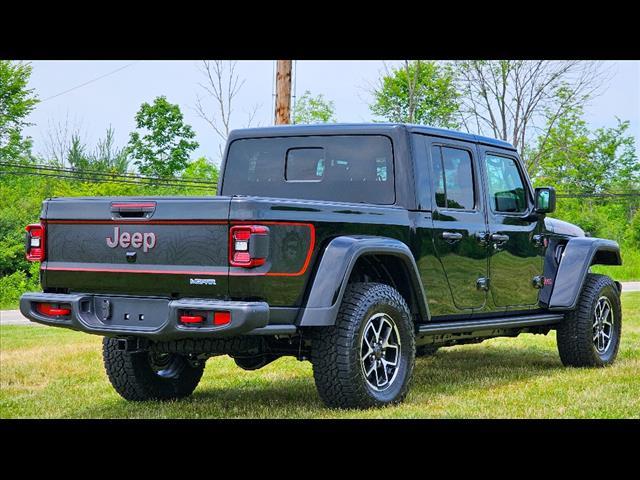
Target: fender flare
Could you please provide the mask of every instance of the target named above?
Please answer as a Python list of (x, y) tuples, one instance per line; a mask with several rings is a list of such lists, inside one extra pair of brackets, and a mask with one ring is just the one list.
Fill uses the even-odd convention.
[(426, 319), (430, 318), (427, 302), (417, 266), (412, 253), (407, 245), (401, 241), (393, 238), (373, 236), (339, 236), (330, 241), (323, 253), (320, 261), (313, 277), (306, 303), (301, 311), (298, 324), (302, 327), (311, 326), (330, 326), (335, 324), (338, 312), (349, 278), (358, 259), (364, 255), (371, 254), (392, 255), (402, 260), (411, 283), (421, 318)]
[(563, 251), (562, 258), (555, 277), (553, 290), (550, 298), (549, 305), (549, 310), (573, 310), (576, 305), (590, 266), (594, 264), (622, 265), (619, 246), (617, 242), (611, 240), (589, 237), (576, 237), (570, 239)]

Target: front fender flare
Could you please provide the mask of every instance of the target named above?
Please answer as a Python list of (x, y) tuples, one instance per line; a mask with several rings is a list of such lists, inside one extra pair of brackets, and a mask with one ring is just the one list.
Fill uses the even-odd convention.
[(611, 240), (588, 237), (577, 237), (570, 239), (566, 246), (555, 278), (553, 290), (549, 303), (549, 310), (570, 310), (575, 308), (590, 266), (594, 264), (622, 265), (619, 246), (617, 242)]
[(350, 276), (354, 266), (360, 257), (367, 254), (392, 255), (402, 260), (410, 279), (421, 318), (426, 319), (430, 317), (426, 299), (415, 260), (408, 246), (399, 240), (387, 237), (365, 236), (339, 236), (330, 241), (324, 251), (311, 285), (305, 306), (302, 310), (298, 325), (303, 327), (308, 326), (330, 326), (335, 324), (339, 308)]

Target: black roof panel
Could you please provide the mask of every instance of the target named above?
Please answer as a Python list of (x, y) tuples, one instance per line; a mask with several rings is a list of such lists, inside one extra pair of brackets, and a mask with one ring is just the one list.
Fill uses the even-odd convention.
[(241, 138), (299, 135), (356, 134), (375, 133), (398, 133), (398, 130), (406, 129), (410, 132), (420, 133), (442, 137), (480, 143), (508, 149), (515, 150), (513, 146), (508, 142), (492, 138), (451, 130), (420, 125), (396, 123), (332, 123), (330, 124), (300, 125), (281, 125), (265, 127), (250, 128), (233, 130), (229, 135), (229, 141)]

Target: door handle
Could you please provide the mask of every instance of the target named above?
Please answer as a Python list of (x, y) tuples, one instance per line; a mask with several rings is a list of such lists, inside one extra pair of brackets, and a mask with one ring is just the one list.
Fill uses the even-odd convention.
[(448, 232), (444, 231), (446, 232), (442, 232), (441, 236), (444, 240), (448, 241), (453, 242), (461, 240), (464, 236), (460, 233), (454, 232)]
[(475, 237), (478, 242), (481, 246), (486, 246), (487, 243), (489, 238), (489, 233), (487, 232), (481, 231), (483, 232), (476, 232)]
[(495, 233), (490, 236), (491, 241), (498, 243), (504, 243), (508, 241), (509, 240), (509, 236), (504, 234), (499, 234)]

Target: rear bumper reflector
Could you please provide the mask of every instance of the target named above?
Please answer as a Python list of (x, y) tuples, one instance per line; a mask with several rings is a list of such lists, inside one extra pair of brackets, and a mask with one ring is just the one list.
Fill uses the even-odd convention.
[(52, 316), (65, 316), (71, 314), (71, 309), (62, 307), (56, 307), (50, 304), (43, 303), (39, 303), (37, 306), (37, 310), (41, 313), (45, 315)]
[(181, 315), (180, 318), (180, 322), (184, 324), (188, 324), (201, 323), (204, 321), (204, 317), (200, 316)]

